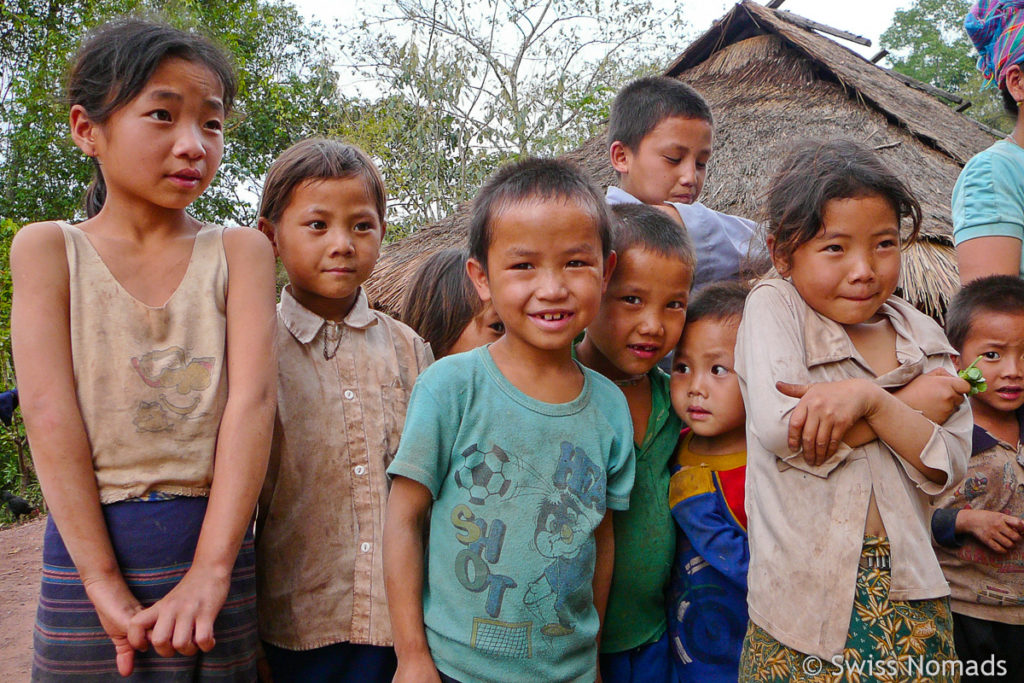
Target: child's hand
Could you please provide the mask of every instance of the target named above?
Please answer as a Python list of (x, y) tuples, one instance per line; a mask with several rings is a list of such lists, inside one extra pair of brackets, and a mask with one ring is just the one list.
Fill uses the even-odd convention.
[(959, 533), (969, 533), (994, 552), (1004, 554), (1020, 541), (1024, 532), (1024, 520), (1013, 516), (993, 511), (976, 509), (963, 509), (957, 513), (955, 531)]
[(392, 683), (440, 683), (440, 677), (433, 661), (428, 652), (416, 656), (408, 655), (398, 658), (398, 666)]
[(133, 673), (135, 650), (145, 651), (147, 647), (145, 641), (142, 647), (135, 648), (129, 641), (127, 634), (131, 619), (144, 608), (132, 594), (123, 580), (100, 580), (83, 582), (87, 594), (95, 609), (104, 630), (114, 643), (116, 655), (116, 662), (119, 674), (126, 677)]
[(227, 596), (230, 585), (230, 572), (215, 572), (193, 565), (178, 584), (162, 599), (133, 617), (128, 630), (128, 639), (137, 650), (148, 641), (162, 657), (173, 656), (175, 652), (188, 656), (196, 654), (198, 649), (208, 653), (215, 645), (213, 624)]
[(949, 419), (965, 399), (972, 386), (967, 381), (941, 368), (936, 368), (930, 372), (919, 376), (902, 388), (894, 393), (903, 403), (920, 412), (931, 421), (937, 424), (942, 424)]
[(785, 395), (801, 399), (791, 414), (789, 426), (788, 445), (791, 451), (796, 452), (802, 448), (805, 460), (813, 467), (822, 464), (834, 454), (847, 431), (861, 418), (869, 414), (874, 408), (874, 395), (882, 389), (870, 381), (862, 379), (850, 379), (840, 381), (798, 385), (781, 382), (776, 383), (776, 389)]

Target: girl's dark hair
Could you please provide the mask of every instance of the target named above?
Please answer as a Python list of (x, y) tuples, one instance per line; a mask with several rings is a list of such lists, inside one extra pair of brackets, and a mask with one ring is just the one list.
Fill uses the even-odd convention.
[[(1009, 92), (1005, 86), (999, 90), (1002, 96), (1004, 110), (1015, 119), (1019, 116), (1020, 108), (1013, 96)], [(1024, 65), (1022, 65), (1021, 69), (1024, 69)]]
[(902, 242), (904, 247), (914, 242), (920, 231), (922, 219), (921, 207), (907, 186), (888, 169), (874, 152), (858, 143), (847, 140), (800, 143), (784, 160), (770, 184), (767, 194), (767, 233), (774, 238), (773, 257), (787, 262), (798, 247), (814, 238), (822, 228), (825, 205), (834, 200), (879, 196), (889, 202), (898, 219), (911, 218), (911, 229)]
[(386, 193), (383, 178), (370, 157), (358, 147), (341, 141), (323, 138), (309, 138), (296, 143), (283, 152), (270, 166), (263, 188), (258, 215), (274, 223), (278, 222), (290, 202), (293, 190), (302, 182), (357, 177), (362, 180), (373, 202), (381, 223), (385, 221)]
[[(91, 121), (101, 124), (140, 93), (163, 61), (171, 56), (208, 67), (218, 78), (222, 86), (225, 114), (230, 111), (237, 89), (236, 77), (228, 57), (207, 38), (160, 23), (134, 18), (104, 24), (90, 34), (79, 49), (69, 76), (67, 96), (69, 106), (81, 105)], [(96, 215), (103, 206), (106, 196), (106, 188), (98, 161), (93, 157), (95, 169), (94, 178), (83, 200), (88, 217)]]
[(433, 254), (418, 268), (406, 288), (401, 307), (401, 319), (431, 345), (435, 358), (446, 355), (466, 327), (483, 310), (483, 305), (466, 272), (467, 253), (464, 249), (450, 248)]

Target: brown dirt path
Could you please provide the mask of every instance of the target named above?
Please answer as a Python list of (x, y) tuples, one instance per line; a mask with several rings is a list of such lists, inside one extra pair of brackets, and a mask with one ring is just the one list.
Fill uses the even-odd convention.
[(42, 547), (46, 518), (42, 517), (24, 524), (0, 529), (0, 626), (0, 681), (27, 681), (30, 675), (32, 656), (32, 636), (41, 572)]

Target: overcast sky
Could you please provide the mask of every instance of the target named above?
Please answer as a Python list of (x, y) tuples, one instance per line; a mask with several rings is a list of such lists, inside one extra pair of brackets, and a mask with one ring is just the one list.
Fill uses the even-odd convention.
[[(781, 8), (814, 20), (867, 38), (872, 41), (872, 47), (868, 48), (842, 41), (847, 46), (869, 57), (877, 51), (878, 38), (891, 22), (895, 11), (910, 6), (913, 0), (787, 0)], [(328, 26), (336, 19), (341, 18), (351, 19), (380, 4), (378, 0), (349, 0), (345, 3), (334, 0), (292, 0), (306, 17), (318, 19)], [(722, 16), (735, 4), (730, 0), (676, 0), (684, 9), (684, 13), (694, 37), (711, 26), (712, 22)], [(681, 37), (678, 52), (682, 51), (688, 43), (687, 37)], [(670, 2), (673, 0), (655, 0), (655, 2)]]

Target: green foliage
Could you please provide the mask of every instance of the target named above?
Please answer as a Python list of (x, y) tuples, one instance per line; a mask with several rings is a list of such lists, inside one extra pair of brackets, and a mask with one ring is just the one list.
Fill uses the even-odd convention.
[(880, 45), (891, 52), (888, 58), (894, 70), (960, 96), (972, 102), (972, 107), (964, 112), (981, 122), (1007, 132), (1013, 129), (1013, 120), (1002, 111), (1002, 104), (997, 90), (981, 90), (983, 81), (976, 68), (977, 52), (962, 25), (971, 4), (970, 0), (917, 0), (909, 8), (896, 11), (891, 25), (880, 37)]
[(273, 158), (293, 141), (312, 135), (329, 133), (337, 124), (338, 101), (335, 80), (319, 27), (306, 25), (292, 4), (265, 0), (85, 0), (50, 2), (39, 0), (9, 0), (0, 6), (0, 127), (7, 131), (0, 144), (0, 189), (4, 215), (20, 223), (39, 220), (82, 216), (80, 198), (91, 177), (90, 165), (69, 139), (64, 88), (66, 74), (78, 45), (87, 31), (110, 19), (130, 13), (156, 16), (180, 27), (198, 29), (220, 42), (231, 54), (239, 74), (238, 110), (228, 126), (226, 152), (219, 175), (192, 209), (200, 218), (228, 223), (253, 224), (260, 181)]

